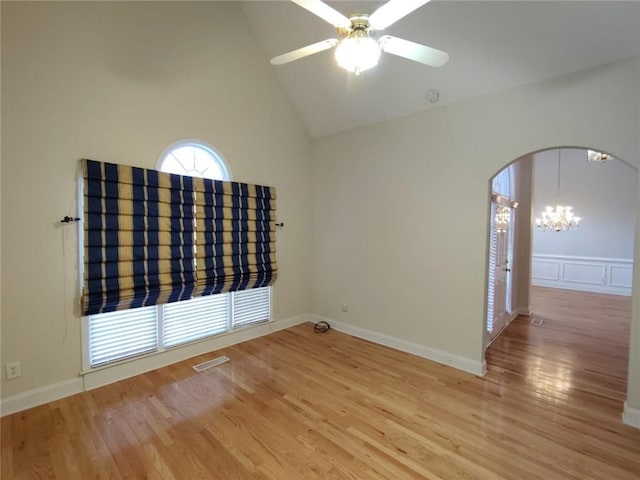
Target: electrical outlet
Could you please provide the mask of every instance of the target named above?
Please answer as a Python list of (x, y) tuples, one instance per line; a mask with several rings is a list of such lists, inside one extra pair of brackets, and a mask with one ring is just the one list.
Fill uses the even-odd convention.
[(10, 362), (12, 363), (7, 363), (5, 367), (6, 371), (6, 379), (8, 380), (21, 377), (21, 366), (20, 362)]

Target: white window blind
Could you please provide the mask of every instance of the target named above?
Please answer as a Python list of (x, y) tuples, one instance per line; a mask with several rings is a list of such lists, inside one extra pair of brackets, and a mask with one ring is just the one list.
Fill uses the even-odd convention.
[(270, 287), (261, 288), (239, 291), (233, 293), (233, 321), (232, 326), (235, 328), (259, 322), (268, 321), (270, 317)]
[(163, 305), (163, 344), (166, 348), (193, 341), (227, 331), (229, 327), (229, 294), (217, 294), (185, 301), (167, 304)]
[(89, 359), (91, 367), (95, 367), (131, 357), (155, 351), (158, 346), (157, 323), (157, 308), (152, 306), (123, 311), (119, 311), (89, 316)]
[(508, 233), (508, 261), (509, 271), (507, 272), (506, 283), (506, 311), (511, 314), (513, 310), (513, 302), (512, 298), (513, 292), (513, 279), (512, 275), (513, 271), (513, 258), (514, 246), (515, 224), (515, 209), (510, 209), (510, 219)]
[[(102, 366), (132, 357), (160, 351), (191, 342), (228, 332), (233, 329), (270, 320), (270, 287), (261, 288), (213, 295), (157, 306), (145, 307), (88, 316), (88, 339), (89, 363), (91, 368)], [(158, 322), (161, 314), (162, 322)]]
[(489, 262), (488, 273), (488, 290), (487, 313), (487, 331), (489, 334), (493, 333), (494, 326), (495, 304), (495, 275), (497, 251), (497, 235), (496, 231), (495, 218), (497, 210), (497, 205), (492, 202), (491, 205), (490, 242)]

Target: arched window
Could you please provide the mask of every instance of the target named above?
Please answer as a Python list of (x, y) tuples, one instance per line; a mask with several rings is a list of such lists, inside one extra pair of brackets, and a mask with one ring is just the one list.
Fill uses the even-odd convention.
[(175, 143), (166, 148), (161, 155), (158, 164), (158, 170), (169, 173), (220, 180), (230, 180), (229, 170), (221, 155), (212, 147), (200, 141), (194, 140), (184, 140)]

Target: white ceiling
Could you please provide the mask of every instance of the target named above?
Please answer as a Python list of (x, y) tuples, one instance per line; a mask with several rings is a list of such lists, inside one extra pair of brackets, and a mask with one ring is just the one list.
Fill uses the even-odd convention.
[[(640, 1), (468, 1), (434, 0), (387, 28), (385, 33), (428, 45), (449, 52), (451, 61), (443, 67), (432, 68), (384, 53), (379, 65), (357, 77), (336, 66), (332, 49), (282, 66), (273, 66), (286, 92), (311, 136), (316, 137), (434, 107), (425, 97), (429, 88), (440, 91), (438, 106), (589, 68), (640, 54)], [(322, 40), (336, 37), (335, 28), (292, 2), (284, 1), (242, 1), (242, 7), (267, 58)], [(371, 13), (385, 1), (329, 1), (331, 6), (348, 16), (353, 13)]]

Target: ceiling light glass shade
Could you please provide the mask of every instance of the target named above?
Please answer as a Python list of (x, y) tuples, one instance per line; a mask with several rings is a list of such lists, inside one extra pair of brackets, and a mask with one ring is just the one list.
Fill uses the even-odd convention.
[(612, 158), (610, 155), (596, 151), (591, 150), (587, 150), (587, 160), (589, 163), (596, 162), (604, 163), (608, 160)]
[(336, 60), (339, 66), (357, 75), (361, 72), (376, 66), (380, 58), (381, 50), (378, 42), (371, 38), (365, 30), (356, 29), (346, 38), (341, 41), (337, 47), (335, 53)]
[(557, 231), (555, 232), (575, 230), (579, 227), (581, 218), (574, 215), (572, 211), (572, 207), (566, 206), (556, 205), (556, 207), (547, 206), (545, 210), (541, 213), (541, 217), (536, 219), (537, 228), (543, 231)]

